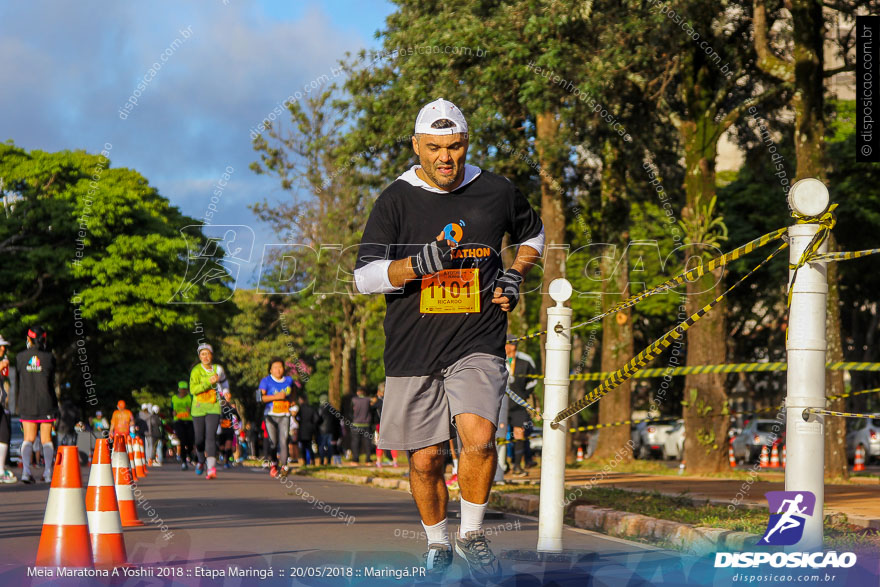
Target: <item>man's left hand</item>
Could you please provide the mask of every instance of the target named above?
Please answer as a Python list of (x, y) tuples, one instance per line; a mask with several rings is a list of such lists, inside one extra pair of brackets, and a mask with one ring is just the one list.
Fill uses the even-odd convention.
[(516, 269), (507, 269), (495, 282), (492, 303), (499, 304), (502, 311), (508, 312), (514, 309), (518, 301), (520, 293), (520, 286), (523, 280), (523, 276)]

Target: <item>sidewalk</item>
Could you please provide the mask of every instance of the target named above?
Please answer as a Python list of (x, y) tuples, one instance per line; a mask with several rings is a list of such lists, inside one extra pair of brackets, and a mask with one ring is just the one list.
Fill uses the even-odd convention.
[[(664, 495), (676, 496), (685, 493), (691, 498), (704, 499), (716, 505), (731, 505), (765, 509), (767, 505), (764, 495), (767, 491), (784, 490), (783, 473), (758, 471), (758, 476), (769, 481), (758, 481), (706, 478), (672, 475), (655, 475), (628, 473), (604, 473), (600, 470), (593, 471), (585, 469), (566, 469), (566, 487), (603, 486), (633, 491), (657, 492)], [(845, 513), (850, 523), (865, 527), (880, 528), (880, 478), (857, 478), (856, 484), (830, 484), (825, 486), (825, 514)], [(507, 480), (511, 482), (527, 482), (538, 483), (540, 479), (540, 468), (529, 469), (529, 478)]]

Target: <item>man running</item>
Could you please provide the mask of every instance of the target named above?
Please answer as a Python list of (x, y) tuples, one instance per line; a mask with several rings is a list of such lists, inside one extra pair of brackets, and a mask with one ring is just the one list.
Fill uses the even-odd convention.
[[(401, 175), (377, 199), (364, 231), (355, 269), (355, 280), (360, 293), (386, 293), (385, 346), (386, 391), (382, 413), (379, 448), (409, 451), (411, 489), (429, 542), (424, 560), (430, 576), (441, 577), (452, 561), (446, 516), (448, 493), (444, 480), (444, 450), (455, 426), (462, 443), (458, 474), (461, 491), (461, 524), (454, 540), (456, 552), (466, 560), (474, 578), (489, 578), (500, 575), (500, 567), (481, 528), (496, 465), (495, 429), (508, 374), (503, 361), (507, 314), (516, 305), (523, 277), (542, 254), (544, 238), (541, 219), (510, 180), (464, 163), (468, 147), (468, 128), (464, 116), (454, 104), (440, 98), (422, 108), (416, 120), (412, 145), (420, 163)], [(500, 254), (504, 233), (520, 245), (511, 268), (504, 271)]]
[(19, 412), (23, 431), (23, 441), (21, 451), (23, 467), (21, 481), (26, 484), (35, 483), (30, 470), (33, 453), (33, 444), (39, 432), (45, 466), (42, 480), (47, 483), (51, 482), (53, 468), (54, 448), (52, 441), (52, 428), (57, 417), (58, 403), (55, 391), (55, 362), (52, 353), (46, 350), (47, 334), (41, 326), (34, 326), (28, 330), (26, 338), (27, 349), (16, 356), (16, 374)]
[(181, 463), (181, 470), (187, 470), (190, 461), (194, 443), (194, 431), (192, 413), (192, 397), (188, 391), (189, 383), (181, 380), (178, 384), (178, 390), (176, 395), (172, 397), (173, 423), (173, 430), (178, 440), (177, 453), (178, 459)]
[(110, 429), (113, 439), (118, 435), (127, 436), (130, 434), (131, 428), (134, 422), (134, 418), (130, 410), (126, 409), (126, 402), (120, 399), (117, 403), (117, 408), (113, 413), (111, 417)]

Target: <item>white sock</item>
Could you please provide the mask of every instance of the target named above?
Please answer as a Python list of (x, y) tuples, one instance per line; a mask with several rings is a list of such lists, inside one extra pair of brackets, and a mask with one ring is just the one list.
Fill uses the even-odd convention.
[(447, 519), (445, 518), (440, 522), (431, 526), (427, 526), (422, 522), (423, 527), (425, 530), (428, 544), (444, 544), (451, 547), (447, 526)]
[(33, 455), (33, 443), (28, 441), (24, 441), (21, 448), (23, 475), (30, 476), (31, 472), (30, 468)]
[(52, 443), (43, 443), (42, 450), (43, 454), (45, 463), (44, 473), (44, 477), (51, 477), (52, 473), (54, 469), (54, 447)]
[(213, 469), (216, 467), (216, 458), (214, 457), (207, 457), (207, 468), (208, 470)]
[(475, 504), (467, 501), (461, 497), (461, 522), (459, 530), (459, 538), (465, 538), (466, 533), (481, 529), (484, 515), (488, 505), (488, 501), (484, 504)]
[(5, 472), (5, 463), (8, 452), (8, 443), (0, 443), (0, 475), (3, 475)]
[(457, 474), (458, 464), (458, 460), (457, 458), (453, 458), (453, 463), (452, 474), (455, 475)]

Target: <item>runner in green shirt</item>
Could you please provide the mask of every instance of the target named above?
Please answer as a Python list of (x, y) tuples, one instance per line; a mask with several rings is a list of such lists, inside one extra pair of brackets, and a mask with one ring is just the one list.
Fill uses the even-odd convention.
[(198, 355), (200, 363), (194, 366), (190, 375), (190, 393), (193, 397), (192, 410), (196, 450), (198, 455), (198, 462), (195, 473), (199, 475), (207, 468), (206, 479), (216, 479), (216, 433), (221, 414), (220, 397), (228, 391), (228, 384), (225, 372), (221, 366), (213, 364), (213, 350), (210, 344), (203, 343), (198, 346)]
[(177, 453), (178, 460), (181, 464), (181, 470), (187, 470), (191, 457), (194, 441), (194, 431), (192, 413), (193, 398), (189, 393), (189, 386), (187, 381), (179, 381), (176, 395), (172, 396), (173, 426), (174, 433), (178, 440)]

